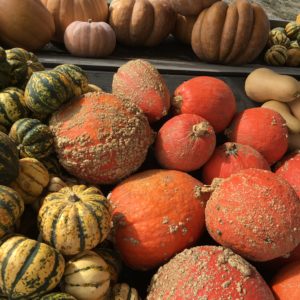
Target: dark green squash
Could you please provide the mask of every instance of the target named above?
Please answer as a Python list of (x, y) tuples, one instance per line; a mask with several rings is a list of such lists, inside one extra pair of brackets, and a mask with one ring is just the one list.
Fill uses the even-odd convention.
[(0, 47), (0, 90), (8, 86), (10, 82), (10, 79), (11, 67), (9, 63), (7, 61), (6, 53), (4, 49)]
[(58, 66), (54, 69), (60, 72), (61, 72), (67, 76), (72, 84), (73, 88), (74, 97), (79, 96), (89, 91), (89, 87), (88, 84), (89, 84), (87, 76), (83, 69), (78, 66), (70, 64), (63, 64)]
[(12, 140), (4, 133), (0, 132), (0, 184), (7, 185), (9, 184), (16, 179), (19, 173), (19, 162), (18, 151), (16, 146)]
[(11, 128), (9, 135), (13, 141), (14, 141), (18, 148), (22, 157), (32, 157), (38, 159), (48, 156), (53, 150), (53, 136), (48, 126), (44, 124), (42, 124), (40, 120), (28, 118), (24, 118), (15, 122)]
[(25, 102), (27, 107), (33, 112), (39, 114), (49, 114), (54, 112), (59, 109), (62, 104), (70, 99), (73, 95), (72, 86), (67, 76), (60, 72), (53, 70), (49, 71), (42, 71), (33, 73), (26, 86), (25, 93)]
[(56, 155), (52, 154), (54, 155), (49, 155), (49, 156), (44, 158), (40, 160), (47, 169), (49, 173), (49, 174), (54, 175), (60, 177), (62, 176), (62, 168), (58, 160)]
[(24, 106), (24, 91), (20, 89), (13, 87), (8, 87), (0, 92), (0, 131), (7, 133), (9, 132), (10, 128), (14, 122), (22, 118), (27, 117), (28, 111)]
[(46, 295), (42, 296), (44, 297), (39, 298), (39, 300), (76, 300), (76, 298), (71, 295), (65, 293), (61, 293), (57, 292), (59, 293), (53, 293)]

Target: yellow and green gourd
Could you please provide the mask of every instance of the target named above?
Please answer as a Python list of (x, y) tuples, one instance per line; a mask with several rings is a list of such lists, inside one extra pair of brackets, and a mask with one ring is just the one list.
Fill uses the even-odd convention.
[(73, 94), (72, 85), (68, 77), (64, 73), (53, 70), (48, 71), (42, 71), (33, 73), (28, 82), (25, 89), (25, 101), (26, 105), (31, 111), (35, 113), (44, 115), (52, 113), (59, 109), (62, 104), (72, 98)]
[(24, 105), (24, 91), (18, 88), (14, 87), (9, 87), (0, 91), (0, 131), (8, 133), (13, 123), (19, 119), (27, 117), (28, 111)]
[(113, 286), (111, 295), (110, 299), (113, 300), (139, 300), (140, 298), (136, 289), (129, 286), (128, 284), (124, 283), (118, 283)]
[(63, 256), (55, 249), (44, 243), (41, 243), (23, 236), (10, 236), (4, 240), (0, 248), (1, 255), (0, 256), (0, 288), (3, 294), (10, 299), (20, 300), (40, 298), (42, 295), (47, 293), (56, 287), (60, 280), (64, 272), (65, 262)]
[(107, 237), (111, 227), (111, 207), (109, 202), (102, 194), (100, 190), (95, 187), (88, 187), (84, 185), (75, 185), (70, 187), (64, 187), (57, 192), (48, 194), (45, 198), (39, 212), (38, 219), (38, 224), (43, 240), (59, 250), (63, 255), (74, 255), (86, 250), (94, 248)]
[(19, 156), (17, 148), (13, 141), (5, 133), (1, 132), (0, 133), (0, 184), (7, 185), (9, 184), (16, 179), (19, 173)]
[(69, 294), (63, 293), (56, 292), (58, 293), (53, 293), (46, 295), (45, 295), (38, 299), (36, 300), (76, 300), (76, 298)]
[(14, 141), (18, 148), (20, 152), (21, 157), (32, 157), (38, 159), (46, 157), (53, 151), (53, 136), (48, 126), (44, 124), (42, 124), (40, 120), (28, 118), (24, 118), (15, 122), (11, 128), (9, 133), (9, 137)]
[(294, 40), (296, 41), (291, 41), (289, 49), (290, 48), (299, 48), (300, 47), (298, 41)]
[(10, 82), (11, 67), (7, 60), (6, 54), (5, 50), (1, 47), (0, 48), (0, 90), (8, 86)]
[(266, 63), (270, 65), (278, 66), (282, 66), (285, 65), (286, 62), (288, 57), (287, 48), (281, 45), (275, 45), (268, 49), (267, 51), (264, 58)]
[(300, 25), (295, 22), (291, 22), (287, 24), (285, 28), (285, 31), (288, 37), (292, 40), (296, 39), (297, 36), (300, 31)]
[(271, 30), (269, 34), (269, 38), (268, 43), (269, 47), (273, 46), (274, 45), (282, 45), (286, 47), (289, 47), (290, 43), (290, 39), (288, 38), (284, 32)]
[(16, 223), (23, 213), (24, 211), (24, 202), (20, 196), (15, 190), (11, 188), (6, 186), (0, 185), (0, 238), (2, 238), (5, 234), (9, 233), (11, 229)]
[(10, 186), (21, 196), (25, 204), (31, 204), (38, 200), (39, 197), (42, 193), (44, 188), (48, 185), (49, 181), (49, 174), (47, 170), (41, 162), (34, 158), (26, 158), (20, 159), (19, 164), (20, 165), (19, 174), (16, 180), (12, 182)]

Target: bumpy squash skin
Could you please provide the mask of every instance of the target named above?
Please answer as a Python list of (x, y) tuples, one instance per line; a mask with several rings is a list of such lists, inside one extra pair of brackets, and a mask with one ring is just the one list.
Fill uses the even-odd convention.
[(19, 160), (18, 156), (19, 156), (17, 148), (12, 139), (11, 139), (5, 134), (1, 132), (0, 133), (0, 184), (4, 184), (5, 185), (9, 184), (14, 180), (17, 178), (19, 171)]
[(8, 86), (10, 82), (11, 67), (6, 58), (6, 54), (5, 50), (1, 47), (0, 48), (0, 90)]
[(11, 128), (9, 136), (15, 143), (18, 147), (21, 157), (31, 157), (39, 159), (48, 156), (53, 150), (53, 136), (48, 126), (41, 123), (38, 119), (24, 118), (15, 122)]
[(69, 78), (61, 72), (52, 70), (50, 71), (45, 71), (35, 72), (31, 77), (28, 82), (26, 86), (25, 93), (25, 101), (26, 105), (32, 112), (36, 113), (45, 114), (49, 114), (55, 112), (61, 105), (72, 97), (73, 97), (73, 88)]
[(44, 240), (57, 249), (65, 255), (74, 255), (86, 250), (90, 250), (105, 239), (110, 231), (111, 221), (111, 207), (108, 201), (97, 188), (93, 187), (89, 188), (83, 185), (73, 185), (75, 186), (62, 188), (59, 192), (52, 193), (45, 197), (43, 204), (39, 212), (38, 220), (40, 231)]
[(14, 190), (12, 188), (0, 185), (0, 238), (10, 231), (11, 228), (24, 212), (24, 203), (22, 199), (18, 193)]
[(45, 295), (38, 299), (41, 300), (76, 300), (76, 298), (69, 294), (64, 293), (60, 293), (56, 292), (58, 293), (53, 293)]
[(59, 282), (64, 272), (65, 262), (63, 256), (55, 249), (43, 243), (21, 236), (13, 236), (6, 238), (0, 248), (1, 252), (0, 263), (0, 271), (2, 276), (0, 278), (0, 288), (4, 294), (10, 299), (26, 299), (39, 298), (44, 294), (53, 289)]

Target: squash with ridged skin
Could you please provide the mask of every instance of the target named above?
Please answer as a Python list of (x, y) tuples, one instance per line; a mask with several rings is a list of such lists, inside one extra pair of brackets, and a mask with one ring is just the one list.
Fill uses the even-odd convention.
[(193, 27), (198, 17), (194, 16), (190, 16), (188, 17), (178, 14), (177, 13), (177, 17), (175, 27), (172, 33), (176, 39), (185, 44), (190, 45), (191, 45), (191, 39)]
[(195, 16), (199, 15), (200, 12), (206, 8), (210, 7), (213, 4), (220, 0), (170, 0), (171, 5), (175, 12), (184, 16)]
[(1, 274), (0, 281), (0, 288), (3, 294), (9, 298), (7, 299), (29, 299), (36, 298), (40, 299), (42, 295), (53, 289), (59, 282), (64, 272), (65, 262), (63, 256), (55, 249), (44, 243), (41, 243), (23, 236), (10, 236), (5, 239), (0, 247), (0, 270)]
[(58, 293), (53, 293), (45, 295), (38, 299), (41, 300), (77, 300), (76, 298), (69, 294), (63, 293), (62, 293), (56, 292)]
[(6, 186), (0, 185), (0, 238), (10, 231), (12, 227), (17, 221), (23, 213), (24, 211), (24, 203), (22, 199), (18, 193), (14, 190), (11, 188)]
[(285, 65), (286, 62), (288, 58), (288, 54), (287, 49), (285, 46), (279, 45), (275, 45), (270, 48), (270, 50), (269, 48), (265, 54), (264, 59), (266, 63), (270, 65), (281, 66)]
[(15, 122), (11, 128), (9, 133), (9, 137), (14, 141), (18, 148), (20, 152), (21, 157), (31, 157), (39, 159), (48, 156), (53, 150), (53, 136), (48, 126), (44, 124), (42, 124), (40, 120), (28, 118), (24, 118)]
[(19, 171), (19, 157), (18, 150), (12, 139), (10, 139), (4, 132), (3, 134), (0, 130), (0, 184), (4, 184), (5, 185), (9, 184), (14, 180), (17, 178)]
[(47, 169), (49, 173), (49, 174), (61, 176), (62, 174), (61, 166), (59, 163), (57, 158), (55, 154), (52, 154), (44, 158), (40, 159), (40, 160), (42, 163)]
[(271, 30), (269, 34), (268, 46), (271, 47), (274, 45), (282, 45), (286, 47), (287, 48), (289, 47), (291, 42), (289, 38), (288, 38), (286, 34), (280, 31)]
[(285, 31), (288, 37), (292, 39), (295, 39), (300, 31), (300, 25), (295, 22), (289, 22), (285, 27)]
[(33, 73), (26, 86), (25, 93), (25, 101), (26, 105), (29, 109), (35, 113), (48, 114), (55, 112), (63, 103), (67, 101), (74, 96), (73, 91), (73, 86), (68, 76), (64, 73), (53, 70), (49, 71), (42, 71)]
[(128, 284), (124, 283), (117, 283), (119, 284), (115, 284), (112, 289), (111, 300), (139, 300), (140, 298), (136, 289), (129, 286)]
[(1, 47), (0, 48), (0, 90), (8, 86), (10, 82), (10, 77), (11, 69), (10, 65), (7, 61), (6, 55), (6, 51)]
[(108, 201), (96, 187), (87, 187), (83, 185), (73, 185), (75, 186), (62, 188), (59, 192), (48, 194), (44, 199), (43, 204), (39, 212), (38, 220), (40, 231), (44, 240), (57, 249), (65, 255), (75, 255), (82, 251), (92, 249), (106, 238), (110, 230), (111, 222), (111, 207)]
[(16, 180), (10, 184), (13, 189), (17, 191), (22, 198), (26, 204), (31, 204), (37, 200), (42, 193), (44, 188), (48, 185), (49, 179), (49, 174), (47, 170), (40, 161), (34, 158), (30, 158), (26, 158), (20, 159), (19, 164), (20, 168), (19, 170), (19, 174)]

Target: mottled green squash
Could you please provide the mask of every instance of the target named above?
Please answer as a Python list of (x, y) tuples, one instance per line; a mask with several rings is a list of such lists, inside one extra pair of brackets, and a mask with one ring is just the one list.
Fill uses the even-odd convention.
[(67, 76), (60, 72), (53, 70), (49, 71), (42, 71), (33, 73), (26, 86), (25, 93), (25, 98), (26, 106), (33, 112), (39, 114), (49, 114), (54, 112), (59, 109), (60, 106), (71, 98), (73, 94), (72, 85), (69, 80)]
[(21, 157), (32, 157), (38, 159), (48, 156), (53, 150), (53, 136), (48, 126), (44, 124), (42, 124), (40, 120), (28, 118), (24, 118), (15, 122), (11, 128), (9, 135), (11, 139), (15, 142), (20, 152)]
[(43, 204), (39, 211), (38, 220), (39, 229), (43, 239), (45, 241), (60, 251), (63, 255), (75, 255), (85, 250), (89, 250), (93, 248), (107, 237), (111, 227), (111, 209), (110, 202), (102, 195), (101, 191), (94, 187), (88, 187), (84, 185), (74, 185), (74, 186), (62, 188), (57, 192), (48, 194), (44, 199)]
[(27, 117), (28, 111), (24, 106), (24, 91), (20, 89), (13, 87), (8, 87), (0, 92), (0, 131), (7, 133), (9, 132), (10, 128), (14, 122), (22, 118)]
[(293, 40), (294, 38), (295, 40), (297, 36), (300, 31), (300, 25), (295, 22), (290, 22), (286, 25), (285, 30), (285, 31), (288, 37)]
[(269, 35), (268, 46), (270, 47), (274, 45), (282, 45), (286, 47), (289, 47), (290, 43), (290, 39), (286, 36), (286, 34), (280, 31), (270, 31)]
[(63, 256), (55, 249), (44, 243), (41, 243), (23, 236), (11, 236), (4, 241), (0, 248), (1, 255), (0, 256), (0, 286), (2, 293), (10, 299), (21, 300), (38, 298), (55, 288), (59, 282), (64, 272), (65, 262)]
[(15, 225), (17, 221), (23, 213), (24, 211), (24, 203), (22, 199), (18, 193), (14, 190), (11, 188), (6, 186), (0, 185), (0, 238), (2, 237), (9, 232), (11, 228)]
[(7, 185), (9, 184), (17, 178), (19, 171), (19, 156), (17, 148), (13, 141), (4, 133), (0, 132), (0, 184)]
[(58, 160), (56, 155), (52, 154), (54, 155), (50, 155), (40, 160), (47, 169), (49, 173), (49, 174), (58, 176), (59, 177), (63, 176), (62, 175), (62, 169), (60, 164)]
[(39, 300), (76, 300), (76, 298), (69, 294), (63, 293), (62, 293), (56, 292), (58, 293), (53, 293), (46, 295), (42, 296), (44, 297), (39, 298)]
[(265, 54), (265, 58), (264, 56), (265, 61), (267, 64), (277, 66), (281, 66), (285, 65), (286, 62), (288, 57), (287, 48), (281, 45), (273, 45)]
[(73, 88), (74, 97), (79, 96), (89, 91), (89, 84), (87, 76), (83, 69), (78, 66), (70, 64), (64, 64), (58, 66), (54, 69), (68, 76), (69, 79), (72, 84)]
[(8, 86), (10, 82), (11, 67), (9, 63), (7, 61), (6, 53), (4, 49), (0, 47), (0, 90)]

